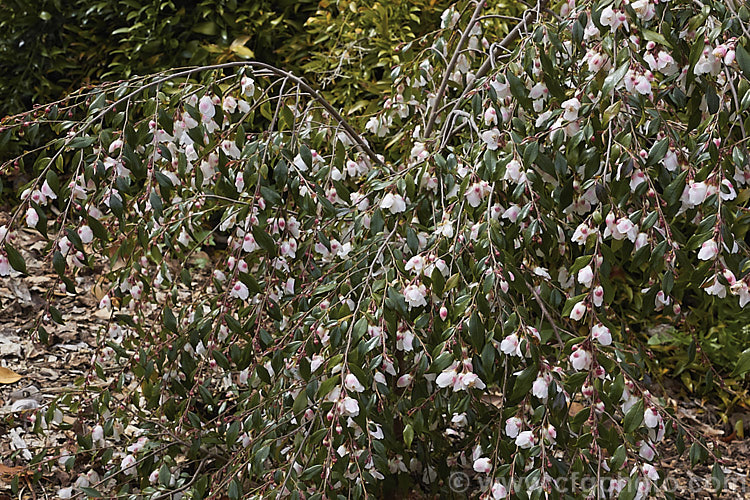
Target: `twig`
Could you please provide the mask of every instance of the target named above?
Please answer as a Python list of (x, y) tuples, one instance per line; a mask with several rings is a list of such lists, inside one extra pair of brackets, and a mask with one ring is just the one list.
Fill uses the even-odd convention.
[(447, 86), (451, 73), (456, 65), (462, 50), (469, 36), (471, 29), (475, 24), (484, 5), (484, 0), (479, 0), (468, 24), (464, 30), (456, 48), (445, 70), (443, 78), (430, 111), (425, 131), (425, 137), (429, 137), (431, 133), (437, 118), (437, 112), (439, 108)]

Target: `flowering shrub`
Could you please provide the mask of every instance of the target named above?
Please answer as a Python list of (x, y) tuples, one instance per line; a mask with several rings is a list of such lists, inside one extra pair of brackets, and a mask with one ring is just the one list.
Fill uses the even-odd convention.
[[(418, 486), (449, 495), (453, 471), (470, 474), (478, 492), (492, 498), (537, 496), (561, 489), (570, 476), (594, 478), (569, 494), (642, 499), (663, 480), (653, 463), (667, 434), (696, 462), (709, 457), (709, 445), (668, 412), (644, 384), (642, 353), (628, 324), (632, 316), (667, 315), (676, 326), (693, 319), (685, 299), (740, 309), (749, 301), (746, 231), (750, 173), (745, 131), (750, 125), (750, 37), (747, 8), (730, 2), (649, 1), (553, 4), (555, 18), (531, 9), (503, 41), (482, 30), (485, 5), (447, 10), (428, 50), (405, 50), (404, 63), (393, 71), (394, 88), (358, 133), (339, 113), (296, 76), (261, 63), (234, 63), (157, 75), (145, 80), (105, 85), (90, 94), (85, 121), (56, 123), (60, 136), (37, 163), (42, 174), (21, 193), (24, 202), (1, 233), (0, 274), (11, 278), (26, 267), (14, 244), (14, 230), (25, 224), (45, 236), (62, 292), (77, 294), (76, 274), (105, 262), (109, 285), (99, 306), (112, 314), (79, 396), (65, 395), (35, 420), (38, 433), (59, 424), (63, 413), (74, 413), (82, 429), (71, 455), (45, 449), (34, 459), (45, 467), (59, 466), (82, 471), (75, 491), (161, 498), (176, 493), (190, 497), (386, 495)], [(50, 322), (62, 318), (51, 299), (35, 326), (43, 342)], [(56, 173), (63, 165), (74, 174), (62, 181)]]

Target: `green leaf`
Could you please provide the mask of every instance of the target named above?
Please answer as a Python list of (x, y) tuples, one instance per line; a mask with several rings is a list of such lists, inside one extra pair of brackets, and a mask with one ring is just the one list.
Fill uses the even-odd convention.
[(12, 268), (24, 274), (27, 274), (27, 269), (25, 261), (20, 253), (12, 246), (6, 242), (5, 244), (5, 248), (8, 260)]
[(736, 47), (736, 59), (741, 70), (746, 78), (750, 79), (750, 54), (743, 46), (738, 44)]
[(742, 375), (750, 371), (750, 348), (742, 352), (738, 359), (734, 369), (731, 374), (732, 377), (736, 377)]
[(413, 441), (414, 435), (414, 430), (411, 424), (407, 424), (404, 429), (403, 434), (404, 443), (406, 448), (408, 449), (410, 448)]
[(647, 162), (648, 165), (653, 165), (657, 163), (663, 159), (668, 149), (669, 145), (669, 138), (664, 138), (653, 145), (649, 152)]
[(252, 226), (252, 232), (254, 237), (259, 246), (265, 250), (270, 254), (275, 255), (276, 251), (275, 243), (272, 237), (259, 226)]
[(643, 35), (646, 40), (651, 41), (669, 48), (672, 48), (672, 45), (668, 42), (664, 36), (659, 33), (647, 29), (643, 29), (642, 32)]
[(712, 476), (713, 480), (712, 483), (716, 488), (716, 492), (717, 494), (721, 492), (726, 484), (725, 475), (721, 467), (717, 461), (712, 468)]
[(68, 147), (75, 149), (85, 148), (90, 146), (96, 141), (96, 137), (78, 137), (73, 139), (69, 144), (68, 142)]
[(59, 251), (55, 251), (53, 255), (53, 267), (59, 276), (63, 276), (65, 271), (66, 263), (64, 256)]
[(602, 86), (602, 96), (605, 97), (609, 95), (611, 91), (615, 88), (624, 77), (628, 70), (630, 65), (630, 61), (628, 60), (613, 72), (606, 77)]
[(298, 395), (294, 401), (292, 409), (293, 414), (297, 415), (303, 411), (307, 407), (308, 399), (306, 391), (302, 390)]
[(642, 423), (644, 419), (644, 407), (643, 400), (640, 400), (630, 408), (624, 418), (623, 423), (623, 427), (626, 434), (629, 434), (635, 431)]

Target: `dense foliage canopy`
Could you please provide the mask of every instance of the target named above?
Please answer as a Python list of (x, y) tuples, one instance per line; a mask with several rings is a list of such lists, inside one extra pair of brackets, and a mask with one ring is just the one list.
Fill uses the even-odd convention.
[[(470, 489), (494, 498), (558, 496), (644, 498), (665, 484), (656, 466), (659, 445), (668, 435), (697, 462), (710, 456), (710, 447), (647, 390), (644, 349), (631, 325), (663, 318), (688, 330), (721, 306), (739, 318), (750, 300), (747, 234), (750, 167), (746, 130), (750, 127), (750, 11), (732, 1), (600, 1), (529, 8), (506, 38), (487, 28), (505, 13), (496, 6), (470, 3), (447, 8), (425, 43), (404, 44), (389, 75), (393, 84), (360, 129), (295, 74), (253, 60), (181, 70), (97, 86), (34, 120), (59, 134), (35, 160), (39, 177), (20, 189), (23, 202), (1, 234), (0, 274), (12, 278), (26, 267), (12, 240), (19, 224), (34, 228), (49, 239), (48, 255), (65, 294), (79, 293), (75, 275), (106, 262), (109, 287), (100, 304), (112, 317), (80, 391), (51, 404), (34, 424), (41, 434), (68, 412), (80, 422), (77, 444), (39, 452), (36, 463), (79, 471), (83, 480), (60, 491), (156, 498), (176, 492), (191, 497), (387, 495), (417, 487), (447, 495)], [(35, 327), (41, 338), (62, 317), (51, 299)]]

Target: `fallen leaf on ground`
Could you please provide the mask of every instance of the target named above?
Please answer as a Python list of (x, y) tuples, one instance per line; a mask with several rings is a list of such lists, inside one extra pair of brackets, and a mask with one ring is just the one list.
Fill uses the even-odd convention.
[(4, 367), (0, 367), (0, 383), (5, 384), (10, 384), (14, 383), (18, 381), (22, 378), (22, 375), (18, 374), (13, 371), (9, 369)]

